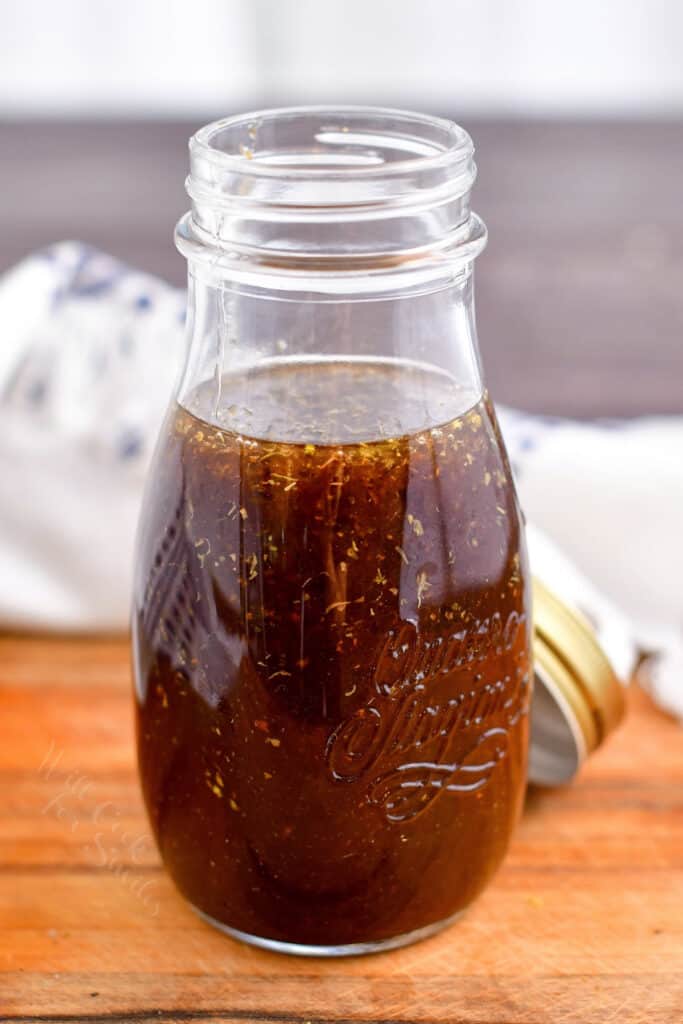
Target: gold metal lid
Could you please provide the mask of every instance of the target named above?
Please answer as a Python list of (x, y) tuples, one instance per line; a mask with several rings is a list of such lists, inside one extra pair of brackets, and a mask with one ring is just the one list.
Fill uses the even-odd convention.
[(587, 756), (597, 749), (619, 723), (625, 711), (624, 689), (588, 621), (580, 612), (569, 606), (537, 579), (533, 579), (535, 688), (531, 714), (530, 781), (544, 785), (554, 785), (569, 781), (576, 773)]

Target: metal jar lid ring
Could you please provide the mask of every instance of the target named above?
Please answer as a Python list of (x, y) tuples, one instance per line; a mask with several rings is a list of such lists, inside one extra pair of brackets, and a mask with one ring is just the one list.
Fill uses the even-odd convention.
[(625, 711), (624, 690), (588, 621), (577, 611), (564, 603), (538, 579), (534, 579), (534, 649), (536, 688), (532, 709), (530, 776), (531, 781), (547, 785), (560, 784), (572, 778), (588, 755), (598, 748), (619, 723)]

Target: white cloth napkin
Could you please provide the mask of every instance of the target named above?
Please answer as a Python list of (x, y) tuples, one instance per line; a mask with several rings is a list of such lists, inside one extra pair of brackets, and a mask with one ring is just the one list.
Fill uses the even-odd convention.
[[(142, 485), (150, 454), (184, 351), (185, 293), (76, 242), (63, 242), (26, 259), (0, 279), (0, 437), (0, 624), (9, 627), (67, 630), (119, 630), (127, 625), (133, 541)], [(648, 678), (659, 703), (683, 717), (683, 415), (585, 424), (500, 409), (501, 421), (527, 518), (549, 535), (625, 614), (639, 649), (658, 654)]]
[(26, 259), (0, 280), (0, 318), (4, 326), (0, 352), (0, 623), (12, 627), (69, 630), (120, 630), (127, 625), (130, 596), (131, 553), (145, 471), (182, 356), (185, 294), (147, 275), (131, 271), (109, 257), (77, 243), (66, 242)]
[[(531, 415), (499, 408), (502, 430), (511, 456), (522, 506), (529, 521), (544, 531), (591, 581), (628, 619), (635, 647), (648, 658), (639, 677), (661, 706), (683, 718), (683, 564), (683, 416), (643, 417), (631, 420), (587, 423)], [(532, 567), (535, 546), (531, 543)]]

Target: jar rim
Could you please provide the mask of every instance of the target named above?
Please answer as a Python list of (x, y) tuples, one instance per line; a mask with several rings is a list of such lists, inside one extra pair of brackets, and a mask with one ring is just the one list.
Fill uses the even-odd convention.
[(432, 260), (454, 266), (470, 261), (485, 243), (485, 228), (470, 212), (470, 194), (476, 175), (473, 143), (465, 129), (451, 121), (430, 115), (375, 106), (322, 105), (275, 108), (223, 118), (200, 128), (190, 140), (190, 173), (185, 184), (191, 201), (191, 214), (178, 225), (177, 239), (180, 250), (201, 258), (202, 248), (215, 264), (217, 253), (226, 254), (229, 262), (278, 263), (283, 267), (319, 266), (325, 273), (343, 267), (376, 267)]
[[(467, 131), (452, 120), (413, 111), (379, 106), (320, 104), (264, 109), (219, 119), (200, 128), (188, 141), (191, 157), (202, 159), (224, 170), (247, 173), (251, 176), (305, 180), (360, 180), (436, 170), (473, 161), (474, 145)], [(352, 161), (338, 150), (328, 155), (341, 157), (330, 166), (318, 166), (309, 161), (297, 165), (295, 153), (290, 161), (274, 160), (272, 154), (263, 155), (248, 143), (258, 143), (258, 134), (264, 125), (282, 124), (295, 119), (316, 119), (321, 117), (333, 119), (324, 132), (318, 131), (314, 137), (319, 146), (337, 144), (384, 144), (387, 150), (413, 152), (409, 157), (387, 160), (381, 158)], [(378, 121), (377, 128), (352, 131), (348, 122), (371, 121)], [(217, 139), (230, 134), (237, 149), (230, 151), (217, 145)], [(423, 134), (399, 132), (391, 128), (392, 123), (396, 128), (411, 126)], [(333, 124), (334, 118), (342, 121), (340, 125)], [(425, 134), (432, 131), (431, 140)], [(475, 172), (472, 163), (472, 181)]]

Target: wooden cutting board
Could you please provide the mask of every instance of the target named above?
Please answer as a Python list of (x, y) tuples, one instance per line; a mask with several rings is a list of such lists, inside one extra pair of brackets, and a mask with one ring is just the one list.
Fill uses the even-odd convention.
[(679, 1024), (683, 1019), (683, 728), (653, 708), (643, 693), (631, 693), (629, 720), (568, 789), (531, 792), (510, 854), (493, 885), (463, 919), (443, 934), (415, 946), (378, 956), (325, 962), (285, 957), (248, 948), (210, 929), (187, 908), (164, 873), (149, 837), (135, 772), (127, 644), (123, 640), (48, 639), (0, 637), (0, 1020), (4, 1022), (270, 1022), (276, 1024), (340, 1022), (442, 1022), (452, 1024)]

